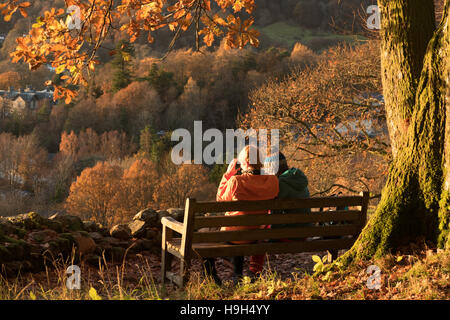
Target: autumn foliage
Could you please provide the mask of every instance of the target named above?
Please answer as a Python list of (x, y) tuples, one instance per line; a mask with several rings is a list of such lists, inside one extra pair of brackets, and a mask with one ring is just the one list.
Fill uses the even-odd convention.
[(69, 133), (63, 132), (61, 138), (60, 147), (60, 151), (62, 155), (73, 157), (75, 159), (81, 159), (88, 156), (94, 156), (96, 155), (106, 160), (111, 159), (122, 159), (133, 151), (133, 146), (130, 142), (125, 133), (116, 131), (105, 132), (100, 135), (90, 128), (82, 131), (77, 135), (72, 131)]
[(65, 205), (68, 212), (77, 215), (86, 220), (93, 220), (106, 225), (128, 221), (140, 210), (150, 207), (154, 209), (166, 209), (172, 207), (183, 207), (186, 197), (214, 197), (215, 186), (209, 185), (207, 169), (200, 165), (185, 165), (174, 167), (160, 173), (155, 164), (146, 159), (136, 159), (128, 168), (124, 169), (119, 165), (106, 162), (99, 162), (94, 167), (85, 169), (72, 185)]
[[(372, 40), (365, 44), (353, 48), (349, 46), (339, 46), (322, 53), (315, 61), (313, 65), (293, 73), (282, 81), (271, 81), (252, 92), (250, 96), (251, 105), (249, 112), (242, 117), (240, 123), (245, 128), (279, 128), (282, 144), (286, 146), (284, 150), (292, 163), (305, 170), (309, 180), (312, 194), (323, 194), (340, 189), (345, 192), (358, 193), (363, 190), (380, 193), (387, 170), (387, 164), (391, 156), (389, 139), (387, 135), (384, 101), (381, 95), (381, 79), (375, 72), (380, 69), (379, 42)], [(292, 52), (299, 55), (308, 54), (300, 45)]]
[(172, 174), (168, 174), (162, 177), (158, 190), (154, 196), (155, 201), (162, 207), (170, 207), (174, 206), (179, 207), (184, 207), (185, 202), (188, 197), (193, 198), (200, 194), (205, 194), (210, 195), (215, 194), (216, 186), (209, 183), (208, 174), (206, 168), (201, 165), (188, 164), (184, 164), (177, 167)]
[(118, 208), (117, 216), (122, 217), (129, 217), (135, 214), (144, 208), (152, 207), (155, 208), (154, 196), (157, 191), (158, 193), (160, 178), (155, 164), (147, 159), (137, 159), (130, 167), (124, 171), (121, 181), (121, 185), (113, 200), (114, 205)]
[(101, 162), (92, 168), (86, 168), (72, 185), (70, 189), (70, 194), (67, 200), (67, 208), (70, 213), (80, 216), (83, 220), (92, 220), (107, 225), (114, 220), (115, 212), (112, 200), (116, 194), (119, 187), (122, 174), (122, 168)]
[[(112, 0), (65, 0), (65, 7), (76, 6), (77, 9), (69, 13), (63, 8), (47, 10), (39, 17), (27, 36), (17, 38), (17, 49), (11, 55), (14, 62), (25, 61), (33, 71), (45, 64), (52, 64), (63, 83), (55, 85), (55, 99), (62, 98), (68, 103), (75, 97), (76, 93), (70, 85), (87, 85), (89, 76), (99, 62), (97, 52), (112, 29), (119, 29), (124, 32), (131, 42), (135, 42), (142, 34), (147, 37), (148, 42), (154, 42), (153, 33), (158, 29), (167, 28), (174, 32), (174, 40), (171, 47), (180, 34), (195, 25), (197, 49), (200, 49), (200, 38), (206, 45), (211, 46), (216, 38), (225, 38), (227, 48), (243, 48), (247, 43), (257, 47), (259, 32), (252, 28), (254, 18), (243, 19), (238, 13), (245, 11), (251, 15), (255, 8), (255, 0), (180, 0), (176, 1), (162, 0), (123, 0), (118, 4)], [(31, 6), (31, 1), (10, 0), (0, 4), (0, 9), (7, 22), (13, 15), (18, 10), (24, 18), (28, 15), (26, 9)], [(211, 7), (213, 1), (222, 11), (215, 14)], [(74, 25), (77, 29), (68, 27)]]
[(20, 76), (17, 72), (11, 71), (7, 71), (9, 72), (0, 73), (0, 88), (16, 87), (19, 86), (20, 82)]

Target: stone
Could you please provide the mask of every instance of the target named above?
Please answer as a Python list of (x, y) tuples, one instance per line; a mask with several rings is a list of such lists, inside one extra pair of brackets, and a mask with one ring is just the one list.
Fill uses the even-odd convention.
[(96, 244), (94, 240), (92, 238), (84, 236), (80, 234), (74, 234), (74, 237), (79, 253), (83, 255), (87, 254), (92, 253), (94, 252), (96, 248)]
[(146, 235), (146, 239), (153, 239), (157, 237), (159, 232), (156, 231), (152, 229), (148, 229), (150, 230), (147, 230)]
[(184, 209), (180, 208), (170, 208), (166, 210), (172, 218), (173, 217), (176, 220), (180, 222), (183, 222), (184, 218)]
[(23, 228), (27, 230), (31, 230), (40, 229), (41, 227), (40, 225), (36, 223), (36, 221), (32, 219), (27, 215), (21, 215), (13, 218), (10, 221), (17, 227)]
[(158, 213), (158, 224), (154, 227), (156, 227), (162, 230), (162, 227), (161, 222), (162, 218), (167, 217), (172, 217), (169, 213), (168, 211), (164, 210), (160, 210), (156, 213)]
[(145, 236), (145, 233), (147, 224), (145, 221), (139, 220), (134, 220), (128, 224), (129, 229), (130, 228), (132, 236), (138, 238)]
[(93, 266), (98, 267), (103, 261), (103, 260), (99, 255), (91, 253), (92, 254), (88, 254), (84, 257), (84, 261), (85, 261), (89, 264)]
[(120, 224), (113, 227), (112, 227), (110, 231), (110, 235), (115, 238), (123, 240), (129, 240), (131, 237), (131, 231), (128, 225), (126, 224)]
[(111, 245), (113, 245), (119, 242), (119, 239), (109, 236), (108, 237), (104, 237), (101, 239), (98, 240), (102, 243), (103, 243)]
[(63, 254), (64, 255), (71, 255), (73, 246), (77, 244), (73, 236), (69, 237), (65, 237), (61, 236), (56, 239), (52, 241), (52, 245), (55, 249), (58, 252)]
[(83, 221), (83, 229), (89, 232), (97, 232), (99, 228), (98, 227), (96, 222), (92, 221)]
[(11, 253), (12, 253), (14, 260), (24, 260), (28, 258), (30, 254), (30, 245), (24, 241), (22, 240), (18, 240), (11, 243), (5, 243), (4, 247)]
[(10, 252), (6, 246), (0, 244), (0, 263), (2, 264), (13, 259), (14, 256), (12, 252)]
[(30, 233), (29, 233), (27, 237), (29, 241), (37, 243), (45, 243), (58, 237), (58, 233), (54, 231), (49, 229), (45, 229), (45, 230), (34, 231)]
[(18, 229), (14, 224), (9, 221), (5, 220), (7, 221), (1, 221), (0, 224), (0, 239), (2, 235), (9, 235), (16, 234)]
[(66, 214), (59, 212), (58, 212), (54, 214), (49, 217), (50, 220), (53, 220), (59, 217), (66, 215)]
[(49, 220), (54, 221), (61, 223), (63, 227), (71, 231), (82, 231), (84, 226), (82, 221), (79, 217), (71, 215), (65, 215), (57, 213), (58, 214), (56, 214), (49, 218)]
[(16, 277), (23, 269), (26, 269), (24, 263), (20, 261), (13, 261), (3, 265), (4, 271), (4, 273), (8, 276), (12, 277)]
[(159, 217), (158, 212), (152, 209), (148, 208), (143, 210), (138, 213), (133, 217), (133, 221), (145, 221), (148, 225), (155, 226), (158, 224)]
[(104, 237), (98, 232), (90, 232), (88, 233), (89, 237), (91, 237), (94, 241), (98, 241), (102, 239)]
[[(152, 241), (147, 239), (140, 239), (136, 241), (131, 248), (132, 251), (134, 252), (149, 251), (153, 249), (154, 249), (154, 245)], [(159, 247), (158, 245), (158, 249), (160, 249)]]
[(47, 219), (45, 222), (46, 227), (58, 233), (63, 232), (63, 228), (64, 230), (62, 223), (61, 223), (57, 221), (49, 220)]
[(28, 214), (28, 218), (35, 222), (37, 225), (41, 225), (44, 224), (45, 217), (44, 219), (42, 216), (35, 212), (31, 212), (29, 213)]

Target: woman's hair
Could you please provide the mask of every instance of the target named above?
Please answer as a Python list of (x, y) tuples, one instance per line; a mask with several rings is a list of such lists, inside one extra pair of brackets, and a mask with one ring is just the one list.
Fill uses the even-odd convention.
[(240, 163), (247, 162), (250, 169), (257, 170), (259, 170), (263, 168), (263, 164), (261, 160), (261, 156), (257, 147), (250, 145), (248, 145), (242, 149), (238, 156), (238, 162)]

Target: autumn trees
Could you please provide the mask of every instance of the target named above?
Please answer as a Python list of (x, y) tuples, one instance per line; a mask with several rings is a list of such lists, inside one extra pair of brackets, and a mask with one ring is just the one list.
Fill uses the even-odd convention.
[(90, 128), (82, 131), (77, 135), (72, 131), (69, 133), (63, 132), (61, 137), (60, 148), (60, 153), (64, 156), (69, 156), (76, 160), (79, 160), (88, 157), (97, 156), (104, 160), (119, 159), (123, 159), (134, 151), (134, 147), (125, 133), (116, 131), (105, 132), (100, 135)]
[[(254, 46), (258, 46), (258, 33), (252, 26), (255, 20), (251, 16), (245, 19), (238, 15), (242, 10), (251, 15), (255, 8), (255, 0), (213, 0), (222, 11), (217, 13), (212, 10), (210, 0), (171, 1), (164, 0), (150, 1), (134, 1), (124, 0), (117, 4), (112, 0), (89, 1), (73, 0), (65, 0), (66, 8), (74, 5), (77, 9), (68, 17), (64, 8), (47, 10), (35, 23), (27, 36), (17, 38), (17, 47), (12, 61), (23, 61), (29, 65), (30, 69), (38, 69), (41, 65), (51, 62), (57, 74), (62, 74), (60, 84), (55, 84), (55, 98), (64, 97), (68, 104), (77, 93), (70, 86), (77, 85), (87, 85), (87, 78), (99, 62), (97, 58), (97, 52), (112, 28), (119, 28), (126, 33), (131, 43), (135, 42), (141, 35), (145, 35), (149, 43), (154, 41), (153, 34), (157, 29), (166, 27), (174, 32), (174, 40), (191, 27), (195, 29), (197, 48), (200, 48), (201, 38), (206, 45), (211, 46), (216, 37), (223, 37), (228, 48), (242, 48), (249, 43)], [(26, 9), (32, 5), (30, 1), (10, 0), (1, 4), (0, 9), (6, 20), (10, 20), (16, 10), (24, 16), (28, 15)]]
[(107, 225), (115, 220), (115, 213), (113, 207), (112, 200), (116, 194), (122, 173), (121, 168), (100, 162), (92, 168), (86, 168), (72, 185), (70, 189), (70, 193), (67, 199), (67, 211), (78, 216), (85, 220), (92, 220)]
[(116, 46), (114, 53), (114, 58), (112, 62), (112, 66), (114, 67), (114, 72), (112, 82), (112, 91), (116, 92), (128, 86), (132, 81), (131, 59), (134, 57), (134, 48), (129, 42), (122, 40)]
[(154, 197), (155, 201), (162, 207), (169, 207), (174, 206), (179, 207), (183, 207), (187, 198), (196, 198), (200, 200), (205, 198), (214, 199), (214, 197), (217, 186), (209, 183), (208, 172), (204, 165), (184, 164), (172, 169), (173, 171), (167, 174), (162, 178), (158, 187), (158, 191)]
[(0, 76), (0, 88), (4, 88), (13, 87), (17, 88), (20, 82), (20, 76), (17, 72), (11, 71), (6, 71), (8, 72), (1, 73)]
[(145, 159), (135, 159), (129, 167), (124, 169), (118, 164), (106, 162), (99, 162), (94, 167), (85, 169), (71, 186), (69, 195), (65, 204), (67, 211), (86, 220), (93, 220), (106, 225), (127, 221), (138, 212), (143, 209), (150, 207), (154, 209), (166, 209), (172, 207), (183, 207), (186, 197), (199, 195), (199, 199), (210, 199), (215, 196), (210, 192), (216, 188), (209, 185), (207, 170), (200, 165), (183, 165), (177, 168), (173, 167), (159, 172), (155, 163)]
[(11, 187), (18, 185), (22, 185), (29, 190), (37, 193), (44, 177), (46, 168), (48, 168), (48, 154), (39, 144), (35, 136), (31, 135), (19, 137), (16, 137), (8, 133), (2, 133), (0, 136), (0, 177), (6, 180)]
[[(364, 154), (390, 157), (385, 137), (371, 134), (365, 124), (386, 116), (392, 153), (392, 163), (379, 207), (353, 248), (340, 260), (347, 262), (381, 255), (421, 237), (443, 246), (448, 243), (450, 190), (450, 135), (448, 95), (449, 49), (449, 0), (445, 4), (440, 25), (436, 27), (433, 0), (379, 0), (382, 13), (381, 55), (369, 55), (369, 61), (363, 58), (368, 46), (354, 49), (343, 54), (343, 48), (330, 51), (327, 57), (312, 62), (315, 66), (302, 72), (300, 77), (284, 81), (281, 85), (271, 83), (252, 95), (253, 104), (247, 124), (257, 127), (280, 126), (285, 132), (286, 142), (294, 142), (307, 154), (321, 158), (343, 154)], [(257, 31), (253, 29), (253, 17), (246, 19), (240, 13), (253, 14), (255, 7), (255, 0), (217, 0), (157, 1), (135, 1), (123, 0), (115, 6), (113, 0), (67, 0), (64, 5), (77, 5), (80, 9), (80, 16), (70, 16), (69, 20), (80, 18), (81, 27), (70, 30), (65, 22), (67, 15), (63, 8), (47, 10), (35, 23), (27, 36), (18, 38), (16, 51), (12, 55), (14, 62), (23, 61), (33, 70), (50, 63), (60, 76), (61, 83), (55, 83), (55, 98), (64, 98), (67, 103), (73, 100), (76, 86), (87, 85), (88, 75), (98, 70), (97, 53), (111, 29), (118, 28), (125, 32), (127, 41), (132, 43), (144, 36), (151, 42), (156, 29), (167, 28), (174, 32), (174, 39), (192, 26), (197, 49), (201, 49), (201, 39), (205, 45), (212, 45), (216, 39), (223, 38), (223, 49), (242, 48), (247, 44), (258, 45)], [(177, 74), (168, 68), (164, 72), (173, 72), (173, 79), (180, 87), (154, 82), (168, 79), (155, 72), (148, 74), (155, 61), (150, 59), (140, 78), (149, 77), (138, 83), (131, 83), (113, 95), (108, 93), (95, 100), (86, 100), (71, 109), (69, 119), (81, 129), (103, 125), (101, 119), (114, 113), (110, 118), (131, 133), (134, 127), (130, 123), (143, 124), (132, 135), (139, 135), (151, 119), (147, 110), (136, 103), (136, 117), (128, 117), (125, 101), (137, 90), (144, 97), (167, 102), (163, 111), (151, 110), (169, 117), (168, 126), (173, 127), (207, 115), (210, 102), (204, 93), (212, 88), (221, 88), (214, 97), (215, 113), (210, 119), (215, 127), (234, 119), (237, 108), (248, 101), (241, 98), (246, 92), (241, 84), (261, 81), (260, 70), (254, 67), (252, 57), (240, 59), (219, 50), (221, 64), (231, 62), (230, 71), (220, 78), (205, 76), (218, 71), (217, 65), (206, 64), (194, 54), (180, 58), (184, 64), (197, 64), (196, 75), (181, 72)], [(124, 177), (121, 169), (113, 165), (99, 164), (84, 172), (73, 186), (72, 199), (79, 204), (80, 215), (89, 212), (82, 206), (91, 203), (100, 221), (106, 221), (116, 194), (109, 189)], [(181, 178), (203, 174), (185, 169), (172, 172), (161, 184), (174, 198), (166, 201), (178, 204), (188, 193), (172, 188), (190, 184)], [(16, 11), (26, 17), (30, 1), (10, 0), (1, 4), (2, 14), (9, 20)], [(76, 195), (83, 192), (82, 184), (92, 191), (98, 190), (104, 204), (96, 198), (81, 204)], [(283, 54), (273, 50), (272, 59), (264, 60), (266, 67)], [(382, 87), (385, 108), (377, 95)], [(215, 13), (211, 7), (214, 2), (222, 10)], [(372, 70), (379, 65), (381, 70), (380, 76)], [(87, 126), (78, 119), (93, 121)], [(199, 108), (185, 108), (195, 103)], [(227, 100), (233, 93), (237, 99)], [(156, 197), (160, 203), (166, 203), (164, 199)], [(86, 114), (101, 115), (86, 118)]]
[(310, 65), (302, 70), (296, 70), (288, 77), (281, 81), (270, 81), (250, 93), (250, 111), (240, 118), (240, 125), (247, 128), (280, 128), (281, 144), (291, 163), (300, 166), (308, 175), (312, 194), (321, 194), (338, 189), (355, 192), (369, 190), (377, 195), (381, 190), (390, 157), (389, 138), (387, 134), (382, 90), (381, 77), (377, 74), (380, 67), (379, 42), (370, 41), (357, 47), (339, 46), (322, 53), (319, 57), (313, 55), (301, 45), (296, 45), (291, 54), (291, 59), (298, 59), (302, 61), (311, 61)]

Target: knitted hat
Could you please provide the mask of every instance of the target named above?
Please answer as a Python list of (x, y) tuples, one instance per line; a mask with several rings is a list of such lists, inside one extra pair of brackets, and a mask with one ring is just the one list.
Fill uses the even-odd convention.
[(263, 173), (266, 175), (275, 175), (278, 173), (279, 169), (284, 167), (285, 169), (287, 166), (287, 162), (286, 158), (283, 153), (279, 152), (278, 153), (274, 153), (267, 157), (264, 162), (264, 166)]

